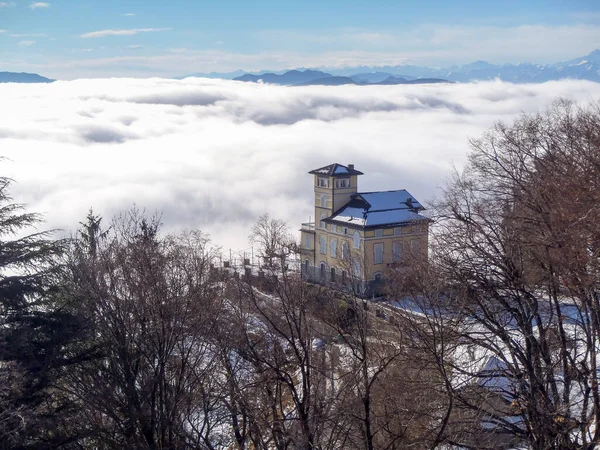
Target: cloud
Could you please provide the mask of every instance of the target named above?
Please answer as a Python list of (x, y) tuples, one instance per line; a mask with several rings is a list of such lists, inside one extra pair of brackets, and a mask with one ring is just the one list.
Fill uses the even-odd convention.
[(43, 33), (13, 33), (9, 35), (12, 37), (20, 38), (25, 37), (46, 37), (47, 35)]
[(46, 8), (50, 7), (50, 4), (45, 2), (34, 2), (29, 5), (29, 8), (34, 9)]
[(27, 203), (30, 210), (45, 214), (48, 228), (63, 228), (66, 235), (75, 229), (91, 207), (108, 220), (114, 214), (135, 204), (150, 211), (161, 210), (165, 231), (197, 227), (212, 235), (214, 243), (235, 249), (248, 249), (247, 236), (254, 220), (264, 212), (288, 221), (293, 230), (314, 215), (311, 170), (333, 162), (352, 163), (366, 174), (359, 179), (361, 191), (405, 188), (423, 203), (432, 199), (451, 172), (452, 165), (462, 166), (466, 159), (469, 138), (477, 138), (497, 120), (511, 121), (522, 112), (534, 112), (546, 107), (558, 96), (584, 103), (600, 96), (600, 84), (573, 80), (531, 85), (516, 85), (500, 82), (445, 85), (305, 87), (286, 87), (197, 78), (178, 80), (155, 78), (151, 79), (90, 79), (39, 85), (23, 85), (17, 90), (7, 85), (0, 85), (0, 148), (9, 161), (2, 162), (2, 173), (17, 180), (12, 193), (16, 201)]
[(5, 33), (8, 31), (4, 29), (0, 29), (0, 34)]
[(167, 31), (171, 28), (139, 28), (137, 29), (110, 29), (91, 32), (80, 35), (81, 38), (97, 38), (109, 36), (135, 35), (139, 33), (154, 32)]
[(34, 40), (23, 40), (18, 42), (18, 45), (22, 47), (26, 47), (34, 45), (37, 42)]
[(133, 13), (124, 13), (126, 14), (122, 14), (122, 16), (131, 17), (136, 15)]
[(129, 49), (141, 49), (144, 47), (141, 45), (130, 45), (126, 47)]
[[(142, 55), (114, 53), (115, 49), (104, 52), (102, 58), (78, 58), (49, 54), (39, 55), (35, 63), (24, 61), (17, 55), (3, 59), (4, 68), (43, 73), (53, 78), (70, 79), (81, 77), (129, 77), (151, 76), (174, 77), (201, 72), (226, 72), (242, 69), (249, 71), (267, 70), (281, 70), (300, 67), (323, 68), (342, 68), (352, 66), (376, 66), (412, 64), (440, 67), (469, 63), (480, 59), (499, 64), (524, 62), (549, 63), (569, 60), (586, 54), (600, 46), (600, 23), (576, 23), (567, 25), (523, 25), (510, 27), (424, 24), (390, 30), (348, 29), (318, 30), (280, 30), (252, 31), (226, 41), (226, 47), (211, 39), (211, 48), (195, 48), (193, 40), (171, 42), (169, 49), (157, 44)], [(134, 35), (138, 33), (169, 30), (164, 28), (126, 28), (91, 31), (80, 36), (85, 38)], [(241, 38), (247, 51), (233, 50)]]
[(14, 2), (0, 2), (0, 8), (12, 7), (16, 5), (15, 4)]

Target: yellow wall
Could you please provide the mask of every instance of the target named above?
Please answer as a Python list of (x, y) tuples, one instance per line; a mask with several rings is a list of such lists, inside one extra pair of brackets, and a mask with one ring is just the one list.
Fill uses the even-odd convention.
[[(390, 266), (394, 261), (393, 254), (394, 241), (400, 243), (401, 247), (400, 259), (398, 263), (406, 262), (414, 258), (426, 258), (428, 246), (428, 225), (419, 225), (421, 226), (402, 227), (403, 231), (402, 235), (394, 235), (392, 228), (390, 233), (384, 233), (384, 237), (372, 237), (365, 240), (364, 254), (365, 266), (365, 279), (369, 280), (374, 279), (377, 272), (381, 272), (384, 278)], [(383, 262), (379, 264), (374, 264), (374, 245), (383, 243)], [(418, 254), (412, 255), (412, 241), (418, 242)]]
[[(353, 236), (355, 230), (348, 228), (348, 234), (339, 233), (335, 231), (335, 225), (333, 231), (331, 225), (329, 230), (326, 230), (317, 228), (315, 236), (315, 266), (319, 268), (322, 261), (326, 264), (328, 272), (332, 267), (336, 267), (337, 276), (341, 276), (341, 271), (345, 270), (350, 273), (353, 268), (351, 261), (357, 259), (361, 260), (361, 269), (364, 265), (362, 262), (363, 236), (361, 231), (358, 232), (361, 237), (361, 244), (360, 249), (354, 249)], [(342, 257), (342, 249), (343, 242), (347, 243), (349, 252), (350, 260), (344, 260)], [(325, 236), (327, 245), (325, 254), (320, 254), (320, 236)], [(331, 256), (331, 249), (330, 244), (333, 239), (337, 240), (337, 250), (335, 256)], [(362, 272), (359, 278), (363, 278)]]
[[(428, 246), (428, 224), (424, 224), (400, 227), (401, 234), (395, 236), (393, 227), (383, 231), (383, 236), (377, 238), (373, 229), (364, 233), (360, 229), (361, 243), (359, 249), (354, 249), (353, 235), (355, 230), (349, 227), (347, 236), (340, 232), (344, 228), (334, 225), (328, 225), (329, 229), (316, 228), (314, 242), (314, 261), (310, 258), (311, 263), (318, 268), (323, 261), (326, 265), (328, 272), (332, 267), (336, 267), (337, 276), (341, 276), (341, 271), (346, 270), (350, 273), (354, 271), (353, 260), (359, 260), (361, 268), (360, 278), (367, 280), (374, 279), (376, 273), (381, 272), (384, 278), (390, 269), (390, 264), (394, 263), (393, 252), (394, 242), (399, 242), (401, 246), (401, 257), (399, 263), (406, 262), (415, 257), (420, 258), (426, 258)], [(383, 243), (383, 262), (379, 264), (374, 264), (374, 245), (378, 243)], [(345, 240), (347, 242), (350, 255), (350, 261), (342, 259), (342, 244)], [(320, 236), (326, 236), (326, 254), (320, 254)], [(335, 256), (331, 256), (331, 249), (330, 244), (332, 239), (337, 239), (337, 250)], [(412, 242), (417, 240), (419, 253), (413, 257)]]

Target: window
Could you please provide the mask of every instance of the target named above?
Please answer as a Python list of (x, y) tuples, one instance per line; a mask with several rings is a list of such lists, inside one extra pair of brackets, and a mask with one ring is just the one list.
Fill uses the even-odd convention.
[(326, 207), (327, 196), (325, 195), (321, 195), (320, 200), (320, 206), (322, 207)]
[(307, 258), (302, 266), (302, 274), (306, 277), (310, 276), (309, 275), (310, 263), (308, 259)]
[(305, 239), (305, 247), (306, 249), (310, 249), (312, 246), (312, 241), (311, 236), (310, 234), (306, 234)]
[(350, 179), (348, 178), (343, 178), (341, 179), (337, 179), (336, 182), (336, 187), (339, 188), (346, 188), (350, 187)]
[(394, 235), (397, 236), (402, 234), (402, 229), (400, 227), (396, 227), (395, 229), (394, 227)]
[(320, 252), (321, 254), (325, 254), (327, 253), (327, 249), (326, 238), (323, 234), (319, 238), (319, 242)]
[(317, 180), (317, 186), (322, 187), (329, 187), (329, 179), (327, 178), (320, 178), (320, 176)]
[(392, 258), (393, 262), (397, 262), (401, 261), (402, 255), (402, 244), (399, 242), (393, 242), (393, 249)]
[(347, 280), (347, 273), (344, 269), (342, 272), (342, 283), (345, 284)]
[(383, 263), (383, 259), (384, 245), (383, 243), (377, 243), (373, 245), (374, 255), (374, 264), (381, 264)]
[(353, 235), (353, 242), (355, 250), (360, 248), (360, 241), (361, 241), (359, 232), (357, 231), (355, 231)]
[(382, 229), (378, 229), (376, 230), (375, 231), (375, 237), (382, 237), (383, 235), (383, 231)]
[(342, 230), (343, 234), (347, 235), (348, 233), (348, 229), (347, 227), (343, 227)]
[(326, 223), (325, 225), (324, 219), (326, 218), (326, 214), (322, 213), (320, 217), (320, 227), (324, 229), (326, 228)]
[(382, 277), (382, 273), (380, 272), (376, 272), (374, 275), (374, 280), (377, 281), (381, 281)]
[(347, 260), (349, 259), (349, 248), (347, 243), (343, 241), (342, 246), (342, 259)]
[(353, 266), (354, 274), (357, 278), (361, 278), (361, 266), (360, 261), (356, 260), (353, 261)]
[(410, 241), (411, 248), (411, 252), (415, 255), (419, 253), (420, 249), (420, 242), (418, 239), (414, 239)]
[(331, 275), (331, 281), (334, 282), (335, 282), (335, 268), (332, 267), (330, 271)]
[(330, 256), (334, 258), (336, 257), (337, 249), (337, 239), (332, 239), (330, 243)]
[(323, 280), (325, 279), (326, 271), (326, 267), (325, 263), (321, 263), (320, 266), (320, 276), (321, 280)]

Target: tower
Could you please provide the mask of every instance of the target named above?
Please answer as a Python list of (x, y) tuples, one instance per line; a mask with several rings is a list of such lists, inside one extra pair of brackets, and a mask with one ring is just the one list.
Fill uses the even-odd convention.
[(362, 175), (363, 173), (355, 169), (353, 163), (346, 166), (336, 163), (324, 167), (310, 171), (309, 174), (314, 174), (315, 220), (315, 227), (325, 228), (325, 224), (320, 221), (329, 217), (337, 210), (350, 201), (352, 195), (357, 193), (357, 185), (358, 175)]

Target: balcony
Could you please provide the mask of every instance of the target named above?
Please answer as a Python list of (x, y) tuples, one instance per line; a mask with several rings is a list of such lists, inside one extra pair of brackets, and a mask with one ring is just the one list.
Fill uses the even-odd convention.
[(315, 222), (310, 222), (308, 223), (302, 223), (301, 226), (301, 231), (314, 232), (315, 230)]

